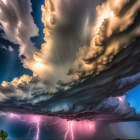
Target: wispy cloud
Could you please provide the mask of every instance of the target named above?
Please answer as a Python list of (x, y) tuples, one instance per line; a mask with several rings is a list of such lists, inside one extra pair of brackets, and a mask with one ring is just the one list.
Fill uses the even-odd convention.
[[(38, 50), (38, 49), (34, 47), (34, 45), (30, 40), (31, 37), (38, 36), (38, 32), (39, 30), (35, 23), (34, 22), (33, 18), (31, 15), (32, 9), (30, 0), (20, 0), (20, 3), (19, 0), (10, 1), (8, 0), (0, 0), (0, 22), (2, 26), (1, 30), (2, 29), (4, 31), (3, 38), (8, 40), (13, 43), (16, 44), (20, 45), (19, 50), (19, 56), (22, 55), (23, 55), (27, 58), (32, 58), (34, 52)], [(11, 48), (10, 50), (12, 50)]]
[(15, 51), (14, 50), (11, 46), (8, 46), (8, 48), (2, 45), (1, 48), (7, 50), (11, 52)]

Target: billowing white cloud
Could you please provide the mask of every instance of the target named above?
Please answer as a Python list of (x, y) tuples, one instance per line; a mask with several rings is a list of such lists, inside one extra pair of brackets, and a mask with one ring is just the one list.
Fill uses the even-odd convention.
[[(45, 4), (41, 6), (42, 12), (42, 23), (43, 21), (45, 27), (44, 30), (45, 37), (44, 39), (46, 42), (41, 45), (41, 50), (38, 52), (34, 53), (34, 60), (23, 59), (24, 67), (29, 69), (31, 70), (36, 74), (52, 85), (56, 84), (57, 81), (62, 78), (66, 75), (68, 69), (69, 69), (76, 58), (76, 53), (80, 47), (85, 45), (89, 43), (92, 37), (92, 30), (96, 15), (96, 6), (102, 2), (104, 0), (98, 1), (93, 1), (91, 0), (83, 1), (83, 3), (74, 1), (76, 0), (66, 0), (68, 1), (62, 0), (45, 0)], [(56, 70), (57, 68), (57, 72), (56, 74)]]
[[(34, 45), (30, 40), (30, 38), (38, 35), (38, 32), (39, 30), (34, 22), (33, 18), (31, 15), (32, 9), (30, 0), (15, 0), (11, 1), (7, 0), (0, 0), (0, 22), (2, 25), (2, 30), (4, 31), (3, 38), (8, 40), (14, 43), (20, 45), (19, 52), (20, 52), (19, 55), (23, 55), (28, 58), (32, 58), (34, 52), (38, 50), (34, 47)], [(11, 50), (10, 48), (9, 50)]]
[[(97, 7), (98, 16), (96, 25), (94, 27), (94, 33), (95, 33), (91, 41), (89, 46), (87, 45), (82, 48), (80, 48), (75, 61), (72, 68), (69, 70), (74, 72), (71, 74), (68, 72), (69, 75), (75, 74), (74, 73), (80, 77), (85, 77), (90, 75), (94, 76), (99, 74), (100, 72), (108, 69), (113, 66), (116, 62), (112, 60), (119, 52), (126, 48), (135, 41), (135, 40), (140, 34), (140, 30), (139, 32), (140, 25), (138, 21), (137, 22), (133, 28), (130, 28), (134, 21), (140, 10), (140, 5), (139, 0), (133, 1), (126, 0), (126, 1), (121, 2), (120, 0), (116, 0), (114, 1), (108, 0), (108, 1)], [(120, 60), (122, 60), (121, 58), (120, 56)], [(112, 7), (113, 4), (113, 9)]]

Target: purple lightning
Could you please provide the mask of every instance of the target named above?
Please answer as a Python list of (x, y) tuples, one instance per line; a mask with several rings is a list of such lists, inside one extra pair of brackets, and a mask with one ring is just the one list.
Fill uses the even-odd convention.
[(74, 139), (73, 130), (73, 121), (70, 123), (71, 131), (72, 140)]
[[(76, 128), (76, 131), (80, 126), (81, 128), (81, 123), (82, 125), (83, 126), (84, 124), (85, 127), (82, 127), (84, 132), (86, 128), (88, 131), (88, 132), (95, 132), (96, 128), (95, 130), (96, 126), (96, 122), (92, 121), (94, 122), (84, 121), (80, 121), (82, 122), (75, 122), (76, 126), (75, 124), (74, 128)], [(66, 140), (68, 136), (68, 133), (70, 135), (71, 139), (72, 140), (74, 140), (74, 133), (73, 126), (74, 122), (75, 121), (68, 121), (67, 123), (67, 127), (64, 129), (58, 132), (59, 133), (64, 132), (62, 131), (66, 131), (64, 136), (64, 140)], [(90, 131), (89, 130), (90, 128)]]
[(38, 140), (39, 136), (40, 128), (39, 129), (40, 121), (39, 123), (40, 119), (40, 116), (37, 121), (37, 134), (35, 139)]
[(68, 121), (68, 125), (67, 130), (65, 136), (65, 140), (66, 140), (68, 132), (69, 132), (70, 129), (71, 132), (71, 136), (72, 140), (74, 140), (73, 129), (73, 121), (71, 122)]
[(44, 125), (42, 126), (52, 125), (56, 124), (62, 120), (60, 119), (57, 121), (53, 123), (49, 124), (47, 124), (45, 120), (41, 120), (41, 117), (36, 117), (36, 115), (33, 119), (33, 121), (26, 121), (25, 119), (21, 119), (21, 116), (16, 114), (11, 113), (10, 116), (10, 117), (14, 117), (19, 119), (19, 120), (23, 122), (29, 123), (33, 124), (31, 123), (36, 123), (36, 127), (32, 127), (30, 129), (27, 137), (29, 137), (31, 133), (31, 130), (34, 128), (35, 128), (37, 129), (36, 133), (36, 137), (33, 139), (38, 140), (39, 139), (40, 129), (40, 122), (44, 122)]
[[(31, 130), (34, 128), (36, 128), (36, 135), (34, 139), (37, 140), (38, 140), (41, 133), (40, 132), (40, 126), (44, 126), (45, 127), (48, 129), (46, 126), (50, 125), (54, 125), (60, 122), (62, 119), (60, 119), (55, 122), (48, 124), (47, 124), (45, 120), (44, 120), (39, 116), (31, 116), (31, 119), (33, 120), (29, 121), (29, 120), (27, 121), (26, 119), (22, 119), (22, 116), (16, 114), (12, 114), (11, 112), (10, 117), (13, 117), (19, 119), (20, 121), (32, 124), (36, 124), (35, 126), (31, 126), (31, 128), (29, 130), (28, 136), (27, 136), (28, 138), (31, 134)], [(74, 132), (73, 127), (74, 121), (68, 121), (67, 123), (67, 127), (63, 130), (62, 130), (59, 132), (57, 133), (61, 133), (62, 131), (66, 131), (65, 135), (64, 136), (64, 140), (66, 140), (68, 136), (68, 134), (70, 135), (71, 139), (72, 140), (74, 140)], [(94, 124), (90, 122), (85, 121), (85, 126), (88, 126), (87, 130), (88, 129), (89, 129), (95, 132), (95, 121)], [(78, 124), (74, 126), (76, 127), (74, 128), (78, 128), (79, 126), (77, 125), (82, 123), (83, 126), (84, 122), (78, 122), (80, 123), (74, 122)], [(43, 124), (41, 125), (41, 122), (43, 122)], [(66, 124), (66, 122), (64, 121), (65, 123), (63, 124)]]
[(31, 127), (29, 131), (29, 133), (27, 137), (31, 136), (30, 135), (30, 133), (33, 128), (37, 128), (37, 133), (35, 139), (37, 140), (39, 138), (40, 128), (39, 129), (40, 121), (40, 117), (35, 118), (35, 121), (28, 122), (28, 121), (21, 119), (19, 115), (11, 113), (10, 116), (11, 117), (15, 117), (19, 119), (21, 121), (28, 123), (37, 123), (37, 126), (35, 127)]
[(69, 131), (69, 122), (68, 120), (68, 125), (67, 130), (65, 135), (65, 139), (63, 140), (66, 140), (67, 135)]

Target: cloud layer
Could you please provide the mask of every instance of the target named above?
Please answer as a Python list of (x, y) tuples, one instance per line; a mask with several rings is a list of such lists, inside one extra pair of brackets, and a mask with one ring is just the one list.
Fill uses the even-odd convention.
[[(25, 75), (20, 78), (16, 78), (11, 82), (3, 82), (0, 87), (0, 111), (9, 113), (12, 112), (22, 114), (39, 114), (52, 116), (56, 116), (72, 120), (74, 119), (78, 121), (86, 119), (91, 120), (122, 121), (136, 121), (140, 120), (140, 114), (137, 113), (134, 108), (130, 107), (130, 104), (125, 101), (125, 94), (130, 90), (140, 84), (140, 25), (139, 21), (140, 15), (140, 5), (139, 0), (124, 0), (123, 2), (120, 0), (108, 0), (97, 7), (98, 3), (88, 0), (78, 1), (70, 0), (68, 4), (63, 1), (58, 1), (46, 0), (44, 5), (42, 7), (43, 15), (42, 20), (45, 26), (44, 32), (47, 43), (43, 44), (41, 50), (35, 53), (34, 54), (32, 60), (26, 59), (23, 61), (25, 66), (33, 71), (35, 75), (31, 76)], [(92, 5), (89, 11), (89, 5), (96, 4), (97, 15), (96, 22), (92, 18)], [(75, 62), (73, 63), (75, 57), (71, 54), (75, 54), (79, 47), (79, 50)], [(73, 11), (73, 6), (75, 6), (80, 12)], [(75, 13), (79, 18), (77, 21), (82, 21), (77, 23), (76, 21)], [(69, 18), (72, 19), (69, 25)], [(93, 31), (89, 29), (93, 26)], [(67, 76), (64, 75), (68, 70)]]

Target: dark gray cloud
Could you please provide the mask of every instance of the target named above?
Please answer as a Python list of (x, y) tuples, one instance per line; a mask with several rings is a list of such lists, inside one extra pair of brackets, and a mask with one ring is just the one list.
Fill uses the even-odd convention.
[[(120, 3), (113, 9), (117, 17), (112, 17), (119, 22), (113, 26), (113, 21), (106, 19), (101, 22), (98, 36), (96, 36), (98, 41), (94, 41), (94, 36), (89, 36), (93, 33), (88, 34), (90, 39), (85, 41), (86, 47), (81, 48), (79, 53), (77, 55), (77, 59), (71, 69), (69, 69), (67, 77), (58, 81), (56, 85), (52, 85), (46, 80), (37, 76), (30, 77), (25, 75), (19, 79), (15, 79), (11, 82), (4, 82), (0, 87), (0, 111), (9, 113), (10, 112), (22, 114), (39, 114), (52, 116), (56, 116), (70, 120), (74, 119), (78, 121), (87, 119), (89, 120), (112, 121), (140, 121), (140, 114), (137, 113), (134, 108), (130, 107), (130, 104), (125, 101), (125, 94), (130, 90), (140, 84), (140, 31), (137, 29), (140, 29), (140, 13), (138, 13), (138, 5), (136, 0), (132, 5), (132, 0), (127, 0), (123, 3), (118, 0)], [(60, 39), (55, 38), (54, 43), (57, 47), (57, 43), (61, 46), (58, 50), (54, 48), (54, 52), (57, 52), (55, 57), (51, 56), (50, 60), (54, 65), (57, 61), (64, 65), (63, 61), (68, 62), (68, 57), (62, 61), (60, 60), (65, 58), (65, 53), (63, 57), (65, 45), (61, 42), (62, 37), (68, 32), (70, 24), (64, 21), (66, 28), (64, 31), (60, 28), (52, 27), (50, 34), (55, 36), (59, 35), (59, 29), (60, 31)], [(62, 14), (65, 18), (70, 19), (74, 16), (79, 17), (76, 22), (72, 20), (73, 26), (71, 27), (73, 30), (67, 37), (73, 36), (75, 27), (80, 29), (84, 26), (80, 25), (84, 22), (77, 22), (82, 21), (82, 17), (79, 11), (75, 16), (72, 7), (66, 9), (65, 3), (60, 2), (60, 6), (66, 12)], [(80, 5), (80, 1), (78, 4), (88, 10), (88, 6), (84, 6), (83, 3), (94, 4), (90, 1), (83, 0)], [(130, 24), (123, 22), (122, 24), (122, 18), (131, 20)], [(59, 69), (55, 66), (54, 72), (59, 75)], [(100, 16), (106, 7), (101, 7), (97, 10), (101, 10)], [(56, 17), (56, 24), (51, 26), (57, 26), (60, 24), (58, 19)], [(69, 1), (72, 6), (77, 5), (74, 1)], [(112, 1), (107, 1), (105, 5), (112, 4)], [(88, 47), (88, 45), (95, 43), (95, 45), (92, 49), (92, 45)], [(104, 48), (103, 52), (97, 44)], [(37, 54), (36, 58), (38, 59), (40, 54)], [(102, 61), (98, 61), (98, 57), (101, 58)], [(78, 41), (82, 44), (81, 41), (74, 37)], [(69, 41), (65, 41), (71, 46)], [(88, 11), (88, 17), (91, 16)], [(128, 13), (133, 14), (130, 17)], [(43, 63), (46, 60), (44, 56)], [(105, 29), (109, 27), (107, 32)], [(107, 60), (111, 58), (111, 62)], [(95, 75), (92, 71), (96, 71)], [(103, 56), (107, 57), (105, 60)], [(97, 53), (96, 57), (93, 56)], [(55, 7), (54, 10), (58, 10)], [(94, 66), (98, 66), (95, 69)], [(97, 47), (94, 51), (95, 46)], [(66, 55), (68, 55), (66, 50)], [(56, 55), (58, 60), (56, 60)]]

